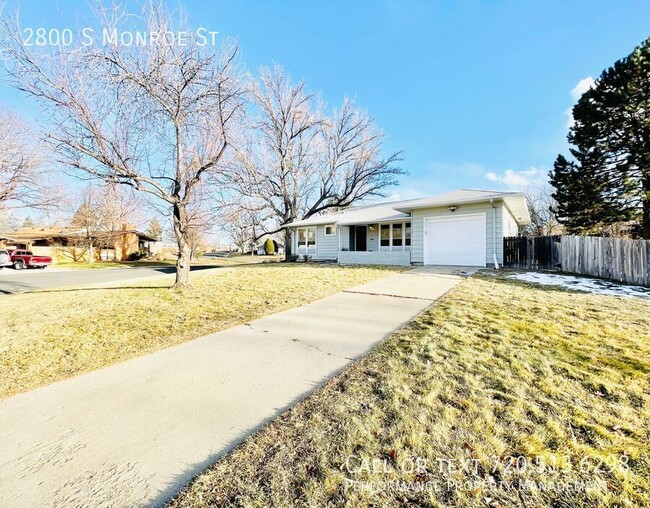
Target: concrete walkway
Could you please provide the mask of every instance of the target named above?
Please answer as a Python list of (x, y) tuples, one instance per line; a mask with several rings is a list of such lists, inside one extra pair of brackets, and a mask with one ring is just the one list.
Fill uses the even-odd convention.
[(363, 285), (316, 302), (142, 357), (0, 401), (0, 507), (130, 507), (160, 505), (176, 493), (182, 486), (252, 432), (264, 425), (427, 307), (462, 280), (461, 276), (430, 268), (414, 270)]

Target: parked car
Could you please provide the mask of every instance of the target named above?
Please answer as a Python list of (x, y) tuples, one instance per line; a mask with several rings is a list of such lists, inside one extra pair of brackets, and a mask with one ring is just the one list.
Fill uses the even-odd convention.
[(31, 251), (23, 250), (13, 250), (9, 252), (11, 262), (16, 270), (21, 270), (25, 268), (38, 268), (43, 269), (52, 263), (52, 258), (48, 256), (40, 256), (34, 255)]
[(11, 260), (10, 256), (7, 250), (3, 249), (0, 249), (0, 271), (3, 267), (8, 266), (12, 266), (13, 264)]

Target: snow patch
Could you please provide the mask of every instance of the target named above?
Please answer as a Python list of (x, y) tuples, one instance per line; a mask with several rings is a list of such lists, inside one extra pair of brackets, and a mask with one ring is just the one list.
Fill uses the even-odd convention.
[(509, 275), (508, 278), (542, 285), (553, 286), (559, 286), (568, 289), (599, 294), (623, 297), (634, 297), (650, 299), (650, 289), (645, 287), (624, 285), (605, 280), (579, 277), (567, 275), (561, 275), (531, 272)]

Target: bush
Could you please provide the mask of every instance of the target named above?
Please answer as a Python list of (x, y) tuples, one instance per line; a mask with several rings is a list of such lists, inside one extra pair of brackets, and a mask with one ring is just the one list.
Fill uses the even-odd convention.
[(286, 261), (291, 262), (298, 262), (296, 261), (300, 258), (299, 257), (298, 255), (289, 255), (291, 256), (287, 256)]
[(265, 242), (264, 247), (266, 255), (274, 255), (275, 251), (275, 246), (273, 241), (271, 238), (267, 238)]
[(137, 252), (133, 252), (127, 257), (128, 261), (137, 261), (145, 257), (146, 253), (144, 252), (139, 251)]
[(307, 255), (303, 255), (303, 259), (305, 263), (311, 262), (312, 260), (312, 256)]

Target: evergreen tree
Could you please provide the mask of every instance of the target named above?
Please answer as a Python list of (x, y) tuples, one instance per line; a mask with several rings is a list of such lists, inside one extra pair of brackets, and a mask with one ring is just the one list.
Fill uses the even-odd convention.
[(162, 228), (157, 218), (155, 217), (151, 219), (147, 232), (147, 235), (151, 237), (156, 239), (156, 241), (162, 241)]
[(554, 197), (558, 203), (558, 215), (570, 232), (588, 232), (613, 223), (630, 220), (643, 221), (643, 238), (650, 239), (650, 39), (647, 39), (628, 56), (603, 72), (593, 87), (583, 95), (573, 109), (574, 124), (568, 136), (574, 161), (569, 161), (559, 156), (550, 175), (555, 190)]
[(22, 224), (22, 228), (33, 228), (34, 226), (34, 224), (30, 216), (27, 216), (24, 220)]
[(100, 222), (98, 215), (88, 202), (89, 201), (84, 201), (77, 210), (71, 220), (70, 226), (87, 229), (94, 229)]

